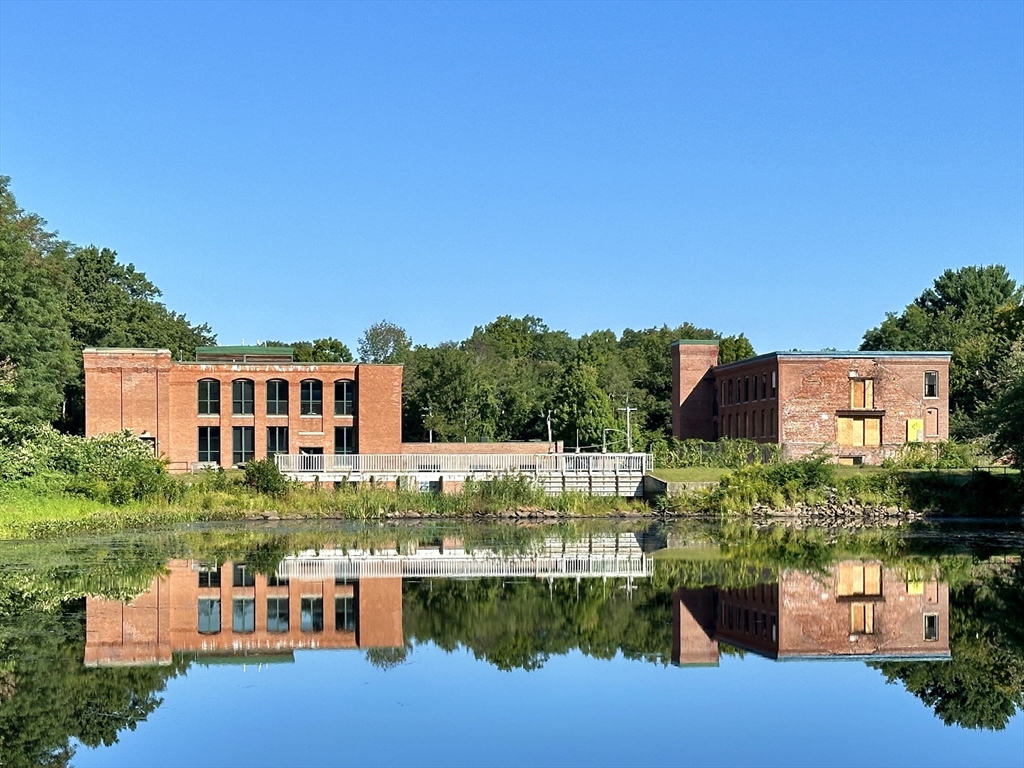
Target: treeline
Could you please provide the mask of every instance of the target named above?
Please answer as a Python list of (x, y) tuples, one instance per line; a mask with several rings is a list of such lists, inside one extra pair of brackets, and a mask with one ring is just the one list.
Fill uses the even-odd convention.
[[(548, 326), (537, 316), (502, 316), (473, 330), (468, 339), (416, 346), (408, 331), (384, 320), (368, 327), (358, 340), (355, 356), (346, 344), (331, 336), (290, 342), (298, 362), (404, 363), (403, 436), (406, 441), (490, 441), (555, 439), (591, 448), (607, 444), (609, 450), (664, 448), (671, 435), (671, 397), (670, 343), (684, 339), (720, 339), (720, 362), (729, 363), (755, 354), (748, 338), (690, 324), (624, 331), (598, 330), (577, 338)], [(64, 431), (81, 432), (83, 425), (83, 383), (81, 349), (87, 346), (165, 347), (185, 357), (216, 340), (208, 324), (194, 324), (158, 301), (160, 290), (130, 264), (120, 264), (113, 249), (70, 244), (48, 231), (41, 217), (21, 210), (10, 191), (8, 178), (0, 176), (0, 423), (53, 424)], [(983, 439), (997, 455), (1024, 458), (1024, 290), (1000, 264), (948, 270), (900, 313), (889, 313), (880, 325), (865, 332), (862, 350), (949, 350), (952, 354), (950, 381), (951, 434), (959, 440)], [(625, 435), (628, 408), (630, 436)]]

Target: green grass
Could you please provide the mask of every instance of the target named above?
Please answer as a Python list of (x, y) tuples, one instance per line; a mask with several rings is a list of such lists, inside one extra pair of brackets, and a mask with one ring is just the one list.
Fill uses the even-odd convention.
[(723, 477), (732, 473), (733, 469), (710, 467), (686, 467), (684, 468), (659, 468), (652, 470), (650, 474), (657, 478), (666, 482), (717, 482)]

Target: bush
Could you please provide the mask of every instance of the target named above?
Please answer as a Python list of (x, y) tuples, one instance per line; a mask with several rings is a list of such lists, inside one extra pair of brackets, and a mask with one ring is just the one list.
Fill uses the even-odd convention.
[(949, 441), (929, 443), (910, 443), (901, 447), (895, 456), (886, 459), (883, 463), (883, 467), (905, 469), (945, 469), (970, 468), (986, 462), (987, 457), (983, 448), (978, 443)]
[(247, 462), (244, 468), (244, 485), (261, 494), (277, 497), (282, 497), (286, 495), (288, 490), (288, 481), (281, 473), (275, 461), (271, 457), (267, 459)]
[(751, 464), (765, 464), (778, 462), (781, 458), (781, 450), (777, 444), (762, 444), (750, 439), (726, 439), (710, 442), (696, 439), (660, 441), (651, 445), (655, 461), (655, 466), (666, 468), (702, 467), (731, 468), (735, 469)]

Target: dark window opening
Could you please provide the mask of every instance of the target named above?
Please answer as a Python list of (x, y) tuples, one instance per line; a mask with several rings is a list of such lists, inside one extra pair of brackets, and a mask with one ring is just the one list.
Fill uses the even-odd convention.
[(267, 427), (267, 456), (269, 457), (278, 454), (287, 454), (289, 451), (288, 427)]
[(198, 411), (199, 415), (215, 415), (219, 414), (219, 393), (220, 385), (219, 381), (210, 379), (205, 379), (198, 382)]
[(356, 395), (355, 382), (348, 380), (335, 381), (335, 392), (334, 413), (338, 416), (350, 416), (355, 414), (356, 406)]
[(355, 597), (337, 597), (335, 607), (335, 629), (339, 631), (355, 631), (356, 627), (356, 602)]
[(252, 380), (247, 380), (241, 379), (232, 381), (232, 415), (254, 415), (254, 384)]
[(255, 602), (253, 598), (237, 598), (233, 600), (233, 612), (232, 631), (236, 633), (251, 633), (255, 631)]
[(254, 427), (232, 427), (232, 463), (236, 465), (245, 463), (254, 459)]
[(219, 427), (198, 427), (198, 461), (201, 462), (220, 464), (220, 431)]
[(924, 398), (938, 398), (938, 373), (934, 371), (929, 371), (924, 373)]
[(305, 380), (300, 383), (300, 415), (322, 415), (323, 405), (323, 387), (322, 382), (315, 380)]
[(356, 454), (355, 427), (336, 427), (334, 431), (335, 433), (335, 454)]
[(221, 587), (221, 578), (220, 569), (217, 565), (209, 564), (200, 564), (198, 567), (198, 586), (201, 588)]
[(938, 614), (926, 614), (924, 617), (924, 640), (929, 641), (934, 641), (938, 639)]
[(267, 415), (272, 416), (288, 415), (288, 382), (283, 380), (271, 380), (267, 382)]
[(235, 587), (253, 587), (255, 584), (254, 574), (247, 567), (244, 563), (240, 563), (233, 566), (233, 578), (232, 585)]

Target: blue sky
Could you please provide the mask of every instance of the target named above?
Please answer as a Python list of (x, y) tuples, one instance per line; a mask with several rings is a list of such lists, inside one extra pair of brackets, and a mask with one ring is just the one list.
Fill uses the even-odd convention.
[(366, 326), (384, 317), (401, 324), (422, 344), (460, 338), (500, 314), (534, 314), (571, 333), (688, 322), (749, 336), (757, 350), (854, 346), (890, 310), (899, 310), (946, 268), (1001, 262), (1024, 281), (1024, 3), (608, 3), (383, 4), (0, 3), (0, 165), (22, 207), (40, 213), (69, 240), (114, 248), (159, 284), (169, 307), (212, 325), (222, 343), (335, 336), (352, 345)]

